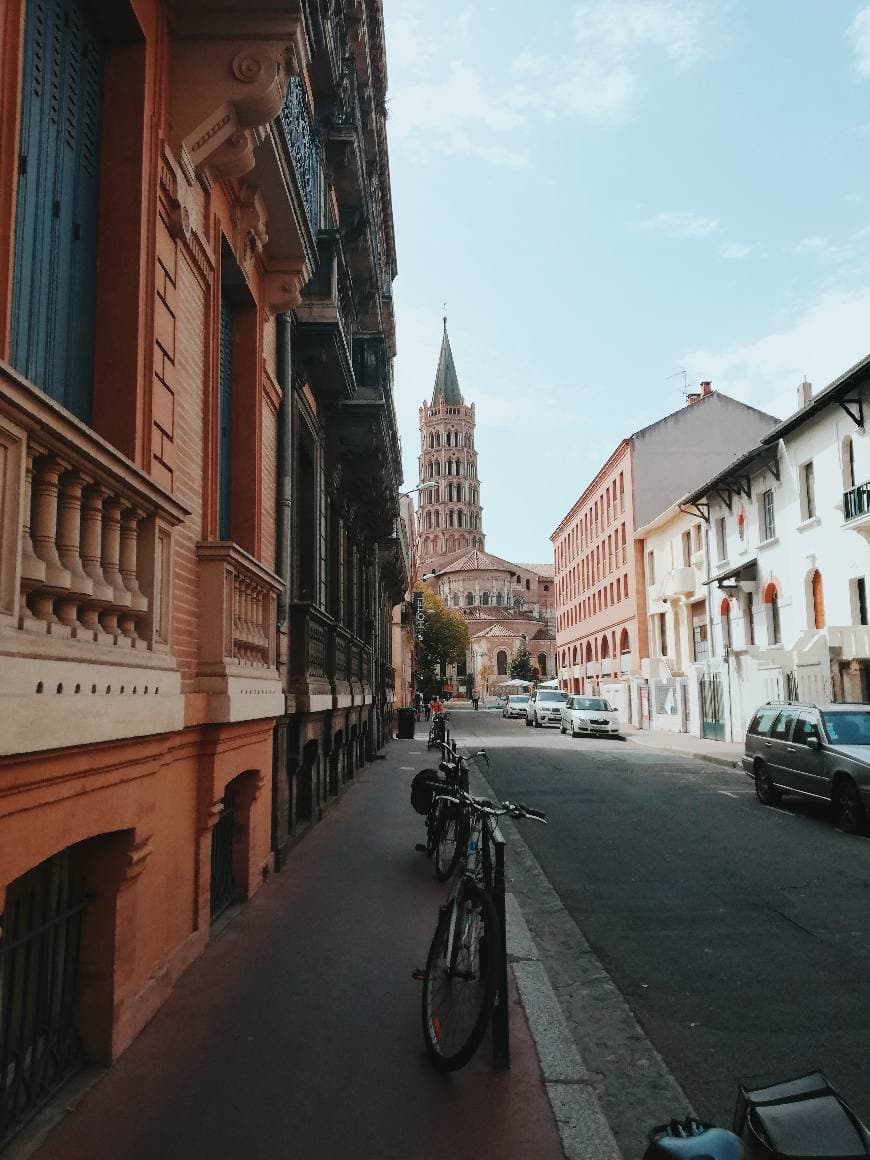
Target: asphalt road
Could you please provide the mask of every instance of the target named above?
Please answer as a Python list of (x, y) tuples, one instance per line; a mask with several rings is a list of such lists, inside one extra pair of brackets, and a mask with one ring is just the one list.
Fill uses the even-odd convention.
[[(545, 810), (548, 826), (523, 825), (522, 835), (554, 890), (699, 1114), (729, 1127), (739, 1081), (764, 1083), (822, 1068), (867, 1123), (870, 1116), (870, 840), (837, 832), (822, 809), (786, 798), (781, 808), (762, 807), (743, 772), (611, 740), (571, 739), (554, 728), (531, 730), (494, 712), (453, 712), (450, 725), (463, 748), (486, 747), (492, 762), (487, 777), (496, 793)], [(632, 1084), (644, 1084), (643, 1076), (616, 1076), (605, 1033), (584, 1044), (584, 1027), (575, 1027), (578, 1045), (599, 1078), (604, 1106), (621, 1144), (649, 1126), (625, 1123)], [(554, 972), (564, 979), (572, 964), (553, 962)], [(540, 938), (548, 917), (535, 918)]]

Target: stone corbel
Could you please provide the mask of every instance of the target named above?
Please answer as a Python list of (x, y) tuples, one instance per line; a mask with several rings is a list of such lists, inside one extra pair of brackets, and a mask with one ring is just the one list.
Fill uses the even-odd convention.
[(287, 32), (286, 37), (257, 40), (226, 40), (206, 31), (197, 36), (177, 39), (173, 48), (173, 137), (188, 180), (201, 172), (213, 181), (241, 175), (253, 167), (255, 146), (262, 140), (267, 126), (280, 113), (289, 74), (296, 72), (306, 55), (301, 23), (293, 33)]
[(241, 196), (236, 208), (236, 255), (247, 266), (260, 255), (268, 240), (268, 214), (264, 200), (258, 188), (252, 185), (244, 185), (241, 191)]
[(263, 281), (264, 307), (272, 315), (288, 312), (301, 304), (301, 289), (306, 279), (302, 265), (282, 267), (270, 263)]

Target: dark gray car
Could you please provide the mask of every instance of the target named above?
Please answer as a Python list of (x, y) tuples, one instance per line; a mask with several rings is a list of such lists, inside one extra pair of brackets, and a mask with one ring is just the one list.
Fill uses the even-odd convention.
[(837, 826), (849, 832), (865, 831), (870, 803), (870, 704), (822, 704), (769, 702), (757, 710), (747, 730), (743, 766), (747, 774), (754, 779), (757, 796), (763, 804), (775, 805), (784, 793), (793, 793), (831, 802)]

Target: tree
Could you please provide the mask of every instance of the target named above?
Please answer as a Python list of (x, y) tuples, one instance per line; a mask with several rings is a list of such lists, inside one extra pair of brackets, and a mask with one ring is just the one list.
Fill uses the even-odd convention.
[(480, 683), (482, 687), (482, 691), (485, 696), (488, 691), (488, 687), (489, 679), (492, 674), (492, 666), (489, 661), (483, 660), (479, 667), (479, 675)]
[(467, 624), (461, 614), (448, 608), (440, 597), (421, 585), (416, 588), (423, 593), (424, 624), (418, 646), (418, 658), (423, 687), (431, 691), (439, 686), (441, 675), (447, 664), (460, 662), (465, 659), (469, 644), (469, 636)]
[(509, 664), (509, 673), (512, 678), (531, 681), (533, 676), (533, 666), (532, 657), (523, 641), (518, 646)]

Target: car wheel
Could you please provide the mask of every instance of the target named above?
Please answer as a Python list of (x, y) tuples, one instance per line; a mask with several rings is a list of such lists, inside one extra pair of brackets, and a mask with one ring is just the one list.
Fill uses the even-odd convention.
[(564, 736), (566, 732), (566, 728), (565, 726), (563, 722), (560, 726), (560, 733)]
[(574, 723), (572, 719), (571, 728), (571, 735), (572, 739), (576, 739), (577, 734), (576, 731)]
[(781, 793), (774, 784), (766, 767), (762, 761), (756, 762), (754, 774), (756, 795), (761, 803), (767, 805), (774, 805), (781, 800)]
[(832, 797), (835, 825), (846, 833), (857, 834), (864, 832), (867, 824), (867, 819), (858, 789), (849, 777), (842, 775), (834, 782)]
[(527, 715), (525, 722), (525, 723), (527, 727), (531, 727), (532, 726), (532, 722)]
[(533, 720), (533, 725), (536, 729), (541, 727), (541, 723), (537, 716), (535, 716)]

